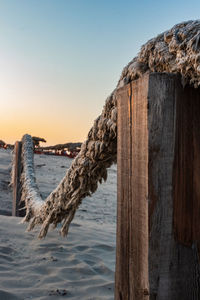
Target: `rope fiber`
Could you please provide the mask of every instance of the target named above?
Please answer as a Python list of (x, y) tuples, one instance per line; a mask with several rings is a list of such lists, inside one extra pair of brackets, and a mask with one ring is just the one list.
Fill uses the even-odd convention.
[(107, 99), (100, 116), (94, 122), (94, 126), (90, 129), (86, 141), (81, 145), (81, 150), (57, 187), (45, 200), (42, 200), (35, 181), (33, 157), (33, 148), (31, 136), (25, 135), (22, 140), (22, 158), (23, 170), (21, 178), (22, 188), (22, 199), (25, 203), (26, 211), (24, 222), (29, 222), (28, 230), (33, 229), (37, 223), (42, 225), (39, 234), (39, 239), (46, 236), (50, 224), (56, 227), (58, 223), (62, 222), (61, 234), (65, 236), (68, 232), (69, 226), (79, 205), (84, 197), (89, 196), (96, 191), (98, 184), (107, 179), (107, 169), (117, 160), (117, 103), (116, 96), (117, 90), (130, 82), (139, 78), (146, 72), (158, 72), (177, 73), (181, 74), (183, 85), (190, 84), (197, 88), (200, 84), (200, 20), (180, 23), (169, 30), (148, 41), (141, 49), (138, 55), (123, 69), (122, 74), (116, 88)]

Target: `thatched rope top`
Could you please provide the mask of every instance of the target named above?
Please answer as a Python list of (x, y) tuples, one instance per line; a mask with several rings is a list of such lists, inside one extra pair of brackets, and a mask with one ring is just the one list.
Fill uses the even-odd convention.
[[(69, 225), (74, 216), (76, 210), (84, 197), (96, 191), (98, 184), (102, 179), (106, 180), (107, 174), (107, 169), (112, 163), (116, 161), (117, 127), (117, 110), (116, 93), (117, 89), (140, 77), (146, 72), (160, 72), (179, 73), (182, 75), (183, 83), (189, 83), (197, 87), (200, 85), (200, 21), (187, 21), (179, 24), (149, 41), (142, 47), (140, 52), (124, 69), (116, 89), (113, 92), (107, 99), (101, 115), (94, 121), (94, 124), (88, 134), (87, 140), (82, 144), (80, 153), (73, 162), (70, 168), (58, 186), (49, 196), (44, 202), (38, 201), (38, 197), (23, 197), (26, 203), (27, 213), (24, 221), (30, 221), (29, 229), (31, 229), (37, 224), (42, 224), (39, 237), (44, 237), (48, 230), (50, 224), (56, 225), (62, 221), (62, 234), (67, 234)], [(24, 186), (29, 189), (23, 194), (30, 193), (29, 179)], [(26, 178), (28, 173), (22, 175)], [(24, 138), (24, 141), (29, 139)]]

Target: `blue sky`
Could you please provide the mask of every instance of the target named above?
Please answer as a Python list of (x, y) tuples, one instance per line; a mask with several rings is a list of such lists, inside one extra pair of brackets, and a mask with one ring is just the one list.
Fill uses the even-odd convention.
[(80, 0), (76, 1), (60, 0), (0, 0), (0, 35), (1, 39), (0, 56), (0, 106), (2, 116), (0, 120), (0, 138), (9, 142), (13, 142), (27, 132), (31, 134), (45, 137), (49, 144), (61, 142), (84, 140), (95, 118), (100, 114), (106, 98), (112, 91), (116, 85), (123, 67), (137, 54), (142, 44), (151, 38), (182, 21), (199, 18), (198, 13), (200, 9), (200, 1), (146, 1)]

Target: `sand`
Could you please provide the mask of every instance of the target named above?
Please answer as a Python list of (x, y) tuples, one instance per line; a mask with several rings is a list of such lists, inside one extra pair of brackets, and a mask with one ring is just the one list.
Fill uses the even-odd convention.
[[(108, 182), (102, 185), (93, 197), (84, 199), (70, 228), (69, 235), (65, 238), (60, 237), (57, 229), (49, 232), (44, 240), (37, 240), (37, 228), (32, 232), (25, 232), (26, 228), (26, 224), (19, 224), (20, 218), (5, 216), (11, 214), (12, 204), (12, 194), (8, 184), (10, 177), (10, 173), (11, 152), (0, 149), (0, 239), (0, 300), (29, 299), (70, 299), (95, 300), (114, 299), (114, 280), (115, 258), (115, 235), (116, 227), (115, 223), (116, 213), (116, 165), (109, 170), (109, 175)], [(46, 197), (58, 183), (71, 163), (71, 159), (60, 157), (39, 155), (35, 156), (36, 177), (42, 196)]]

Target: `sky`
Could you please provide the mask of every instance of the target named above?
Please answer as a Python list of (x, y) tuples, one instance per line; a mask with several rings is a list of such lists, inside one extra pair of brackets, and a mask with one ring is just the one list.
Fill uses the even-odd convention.
[(12, 144), (26, 133), (45, 138), (49, 144), (84, 141), (94, 121), (101, 112), (106, 99), (116, 86), (123, 68), (139, 51), (141, 46), (149, 39), (183, 21), (199, 18), (200, 1), (171, 0), (167, 1), (148, 0), (135, 1), (104, 0), (0, 0), (0, 139)]

